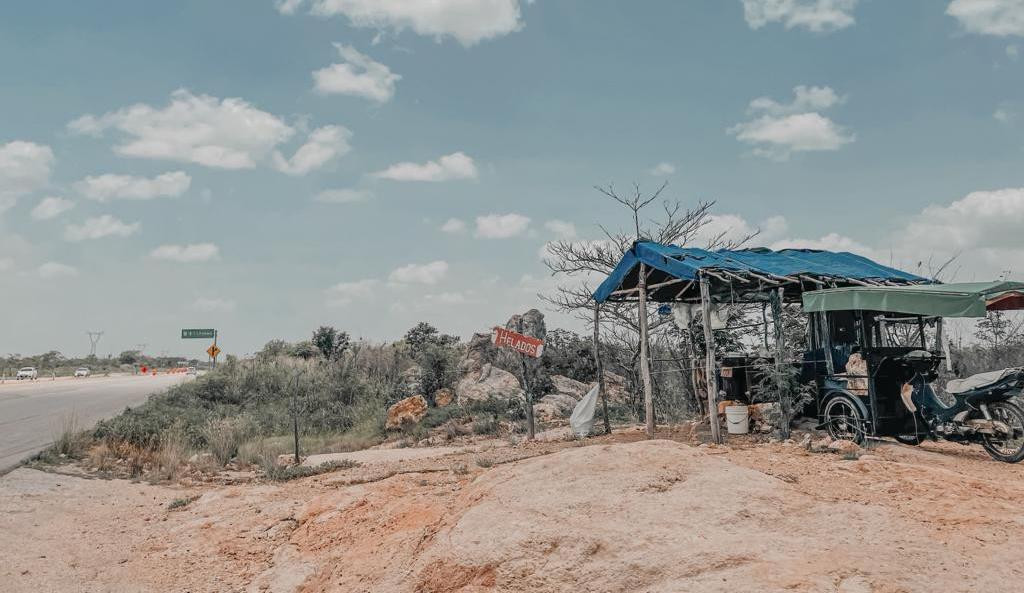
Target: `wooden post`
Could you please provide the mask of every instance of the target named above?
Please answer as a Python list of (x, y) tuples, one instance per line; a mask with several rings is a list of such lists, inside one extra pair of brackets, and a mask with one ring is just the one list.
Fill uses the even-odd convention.
[(639, 267), (638, 288), (639, 299), (638, 308), (638, 320), (640, 335), (640, 370), (643, 383), (645, 411), (646, 432), (648, 437), (653, 438), (655, 434), (655, 423), (653, 401), (653, 393), (650, 372), (648, 350), (649, 352), (647, 312), (646, 267), (642, 262)]
[(605, 390), (605, 383), (603, 373), (603, 365), (600, 353), (599, 325), (600, 319), (600, 304), (595, 302), (594, 309), (593, 343), (595, 364), (598, 377), (598, 389), (602, 405), (605, 433), (610, 435), (611, 431), (609, 415)]
[(784, 329), (782, 315), (782, 287), (777, 290), (771, 292), (771, 303), (774, 329), (775, 345), (774, 364), (776, 389), (778, 394), (781, 416), (779, 430), (783, 441), (790, 436), (789, 424), (790, 412), (789, 408), (790, 400), (785, 388), (782, 373), (783, 369), (784, 337)]
[(715, 371), (715, 346), (711, 323), (711, 308), (709, 283), (706, 277), (702, 276), (700, 280), (703, 325), (706, 349), (706, 365), (708, 412), (710, 424), (712, 441), (720, 445), (723, 441), (718, 420), (717, 401), (718, 389)]
[(297, 370), (295, 374), (295, 384), (292, 398), (294, 449), (294, 460), (296, 465), (301, 464), (299, 445), (298, 411), (298, 400), (299, 378), (300, 372)]
[(527, 435), (528, 440), (534, 440), (535, 436), (535, 424), (533, 406), (533, 397), (531, 384), (528, 377), (529, 371), (526, 355), (520, 354), (521, 363), (523, 376), (522, 381), (525, 393), (526, 405)]

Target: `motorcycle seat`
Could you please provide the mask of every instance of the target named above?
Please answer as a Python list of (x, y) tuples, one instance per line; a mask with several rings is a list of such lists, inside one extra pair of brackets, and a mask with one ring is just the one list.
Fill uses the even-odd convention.
[(993, 386), (1012, 374), (1018, 373), (1022, 370), (1014, 367), (1000, 370), (979, 373), (963, 379), (953, 379), (948, 382), (946, 388), (946, 392), (952, 394), (956, 395)]

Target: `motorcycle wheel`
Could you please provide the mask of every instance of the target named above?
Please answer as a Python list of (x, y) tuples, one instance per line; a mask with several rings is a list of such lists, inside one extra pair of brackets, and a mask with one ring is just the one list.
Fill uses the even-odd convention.
[(1007, 424), (1011, 430), (1011, 434), (1008, 438), (1000, 435), (982, 435), (982, 445), (992, 458), (998, 461), (1009, 463), (1016, 463), (1024, 459), (1024, 411), (1017, 405), (1008, 401), (989, 403), (989, 411), (993, 418)]
[(865, 440), (864, 421), (858, 407), (848, 396), (840, 395), (828, 400), (823, 411), (823, 418), (827, 434), (834, 440), (848, 440), (862, 445)]
[(893, 437), (899, 442), (906, 445), (916, 446), (920, 444), (921, 440), (919, 436), (913, 435), (897, 435)]

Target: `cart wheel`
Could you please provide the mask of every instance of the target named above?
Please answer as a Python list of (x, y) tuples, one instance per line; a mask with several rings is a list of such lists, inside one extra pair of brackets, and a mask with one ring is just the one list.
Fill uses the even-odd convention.
[(1008, 463), (1016, 463), (1024, 459), (1024, 411), (1017, 405), (1008, 401), (990, 403), (988, 407), (993, 418), (1004, 423), (1009, 426), (1011, 433), (1007, 435), (982, 435), (982, 443), (987, 452), (996, 460)]
[(916, 435), (897, 435), (893, 437), (899, 442), (906, 445), (917, 446), (922, 442), (920, 437)]
[(828, 401), (823, 412), (823, 417), (826, 431), (833, 440), (847, 440), (862, 444), (865, 440), (865, 422), (857, 404), (847, 395), (838, 395)]

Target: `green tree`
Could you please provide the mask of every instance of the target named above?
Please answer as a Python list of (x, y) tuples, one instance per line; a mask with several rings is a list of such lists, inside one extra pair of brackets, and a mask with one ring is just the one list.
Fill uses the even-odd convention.
[(119, 363), (128, 365), (137, 363), (139, 359), (139, 355), (140, 353), (136, 350), (127, 350), (121, 352), (118, 358)]
[(440, 333), (435, 327), (426, 322), (420, 322), (416, 325), (407, 331), (403, 339), (406, 344), (413, 350), (421, 348), (428, 344), (432, 344), (442, 346), (452, 346), (458, 343), (459, 339), (455, 336)]
[(289, 354), (292, 349), (292, 345), (281, 339), (272, 339), (265, 344), (258, 354), (262, 357), (272, 358)]
[(349, 346), (349, 335), (345, 332), (336, 330), (333, 326), (321, 326), (313, 332), (311, 343), (319, 350), (323, 357), (329, 360), (333, 360), (337, 358), (347, 350)]
[(321, 355), (321, 351), (309, 340), (305, 340), (294, 344), (291, 348), (290, 355), (307, 360), (309, 360)]

